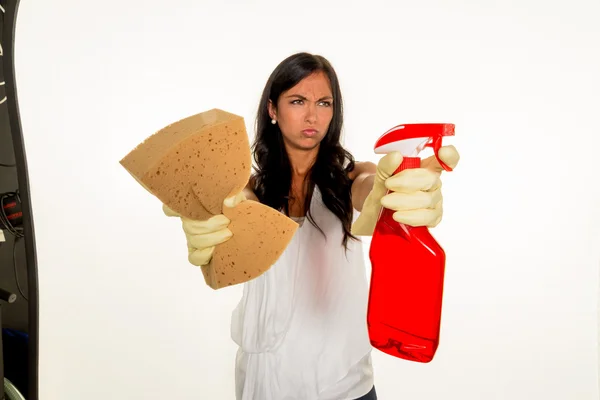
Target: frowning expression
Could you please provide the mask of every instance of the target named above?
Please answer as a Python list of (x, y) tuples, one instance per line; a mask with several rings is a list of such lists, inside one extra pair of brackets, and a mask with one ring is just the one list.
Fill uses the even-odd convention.
[(333, 97), (330, 82), (326, 74), (322, 72), (317, 72), (305, 78), (292, 88), (282, 93), (277, 102), (276, 108), (269, 102), (269, 113), (272, 119), (276, 120), (282, 133), (286, 147), (301, 150), (312, 150), (318, 147), (326, 134), (333, 116)]

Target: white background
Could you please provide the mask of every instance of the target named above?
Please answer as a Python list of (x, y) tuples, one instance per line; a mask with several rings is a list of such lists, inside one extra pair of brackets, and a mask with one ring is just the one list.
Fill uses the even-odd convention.
[(188, 264), (185, 240), (178, 220), (163, 217), (160, 203), (137, 184), (118, 163), (125, 154), (154, 131), (181, 118), (215, 107), (243, 115), (251, 137), (257, 104), (267, 77), (280, 60), (299, 50), (326, 55), (339, 73), (346, 106), (345, 143), (358, 160), (378, 160), (371, 147), (380, 134), (398, 123), (439, 121), (455, 123), (457, 135), (444, 143), (456, 145), (462, 157), (458, 169), (444, 175), (445, 219), (434, 233), (448, 253), (442, 344), (432, 364), (409, 363), (375, 352), (376, 384), (380, 399), (420, 399), (592, 400), (598, 398), (598, 299), (600, 252), (600, 201), (598, 163), (600, 92), (600, 5), (594, 1), (522, 1), (322, 2), (140, 0), (95, 2), (22, 0), (16, 29), (16, 67), (19, 99), (32, 189), (40, 283), (40, 400), (232, 399), (234, 348), (229, 332), (229, 317), (241, 294), (241, 286), (216, 292), (206, 286), (199, 270)]

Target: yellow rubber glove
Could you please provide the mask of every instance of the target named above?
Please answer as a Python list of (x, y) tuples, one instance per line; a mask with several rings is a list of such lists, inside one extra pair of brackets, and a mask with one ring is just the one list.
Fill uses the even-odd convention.
[[(440, 223), (443, 213), (443, 201), (440, 176), (443, 169), (434, 155), (421, 161), (421, 168), (406, 169), (393, 176), (392, 175), (402, 162), (403, 158), (397, 151), (384, 156), (379, 161), (373, 187), (365, 201), (361, 212), (351, 229), (352, 234), (359, 236), (372, 236), (382, 207), (394, 210), (393, 218), (397, 222), (412, 226), (420, 226), (435, 227)], [(445, 146), (440, 148), (438, 155), (442, 161), (453, 169), (458, 163), (460, 157), (454, 146)], [(386, 195), (388, 190), (392, 191)]]
[[(182, 227), (186, 238), (188, 250), (188, 259), (191, 264), (197, 266), (207, 265), (211, 260), (216, 246), (227, 241), (232, 237), (232, 233), (228, 228), (230, 221), (226, 216), (222, 214), (214, 216), (205, 221), (197, 221), (188, 219), (181, 216), (163, 204), (163, 212), (170, 217), (179, 217), (182, 222)], [(232, 208), (238, 204), (247, 199), (242, 192), (236, 196), (225, 199), (224, 206)]]

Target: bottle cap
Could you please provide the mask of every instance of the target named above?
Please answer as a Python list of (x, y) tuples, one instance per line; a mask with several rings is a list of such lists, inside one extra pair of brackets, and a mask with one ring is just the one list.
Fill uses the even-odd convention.
[(383, 134), (377, 141), (375, 145), (375, 153), (379, 154), (383, 154), (395, 151), (400, 151), (402, 155), (412, 157), (417, 155), (424, 147), (432, 147), (436, 158), (442, 167), (447, 171), (453, 170), (439, 158), (438, 152), (442, 145), (442, 140), (444, 136), (454, 136), (454, 132), (455, 125), (447, 123), (418, 123), (416, 124), (404, 124), (395, 126)]

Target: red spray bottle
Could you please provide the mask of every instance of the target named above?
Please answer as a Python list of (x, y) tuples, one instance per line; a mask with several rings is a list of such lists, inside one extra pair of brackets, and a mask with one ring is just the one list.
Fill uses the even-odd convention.
[[(383, 208), (374, 231), (369, 252), (372, 268), (367, 320), (371, 344), (382, 352), (407, 360), (426, 363), (432, 360), (438, 347), (439, 339), (446, 255), (444, 251), (430, 233), (427, 227), (413, 227), (396, 222), (393, 218), (394, 210)], [(375, 146), (375, 153), (384, 154), (398, 150), (403, 155), (403, 161), (394, 174), (409, 168), (419, 168), (421, 159), (418, 155), (425, 147), (432, 147), (439, 163), (447, 172), (452, 169), (439, 159), (438, 154), (444, 136), (454, 136), (454, 124), (406, 124), (394, 127), (381, 136)]]

